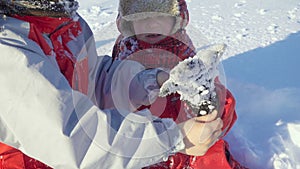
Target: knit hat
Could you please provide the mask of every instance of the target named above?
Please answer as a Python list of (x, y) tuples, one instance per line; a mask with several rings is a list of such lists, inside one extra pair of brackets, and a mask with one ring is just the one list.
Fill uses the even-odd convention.
[(176, 32), (181, 29), (184, 29), (188, 23), (189, 19), (189, 15), (187, 7), (185, 0), (119, 0), (119, 14), (117, 20), (117, 25), (120, 32), (126, 37), (134, 35), (134, 31), (133, 30), (131, 21), (143, 19), (150, 17), (163, 16), (175, 16), (176, 20), (175, 24), (171, 33), (172, 34)]
[(70, 16), (75, 13), (78, 8), (78, 2), (75, 0), (0, 0), (0, 13), (5, 14), (10, 14), (8, 15), (14, 14), (23, 15), (38, 16), (59, 17), (66, 17)]

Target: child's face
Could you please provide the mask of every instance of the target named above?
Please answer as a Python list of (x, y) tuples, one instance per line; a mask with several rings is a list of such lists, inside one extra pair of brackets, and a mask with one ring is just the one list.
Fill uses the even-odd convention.
[(161, 40), (170, 34), (174, 26), (175, 22), (175, 18), (171, 16), (156, 16), (158, 17), (145, 18), (147, 19), (133, 21), (133, 28), (136, 35), (138, 39), (139, 39), (152, 44), (157, 42)]

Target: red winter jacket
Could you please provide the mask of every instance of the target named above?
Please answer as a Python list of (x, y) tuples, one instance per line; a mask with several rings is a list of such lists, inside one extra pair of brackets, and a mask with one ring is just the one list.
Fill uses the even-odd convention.
[(50, 169), (52, 168), (34, 159), (27, 156), (20, 151), (12, 147), (6, 145), (2, 143), (0, 143), (0, 169)]

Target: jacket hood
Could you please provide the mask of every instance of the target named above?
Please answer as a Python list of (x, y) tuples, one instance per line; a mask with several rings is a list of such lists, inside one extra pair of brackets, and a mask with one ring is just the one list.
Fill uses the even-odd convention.
[(78, 7), (78, 2), (75, 0), (0, 0), (0, 13), (8, 15), (12, 15), (16, 14), (21, 15), (38, 16), (59, 17), (66, 17), (71, 16), (75, 13), (79, 6)]
[(184, 29), (188, 23), (189, 19), (189, 15), (187, 7), (185, 0), (119, 0), (119, 14), (117, 20), (117, 25), (120, 32), (126, 37), (134, 35), (132, 27), (131, 21), (143, 19), (150, 17), (163, 16), (172, 16), (176, 18), (175, 24), (171, 33), (174, 33), (181, 29)]

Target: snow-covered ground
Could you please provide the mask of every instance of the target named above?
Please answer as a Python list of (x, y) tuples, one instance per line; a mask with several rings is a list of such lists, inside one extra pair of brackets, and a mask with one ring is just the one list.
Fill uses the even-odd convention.
[[(190, 13), (190, 23), (187, 29), (197, 47), (213, 43), (226, 43), (228, 47), (224, 55), (223, 64), (226, 76), (227, 86), (235, 95), (237, 103), (238, 120), (230, 133), (226, 138), (230, 144), (231, 152), (239, 161), (252, 169), (300, 169), (300, 79), (298, 74), (300, 70), (300, 0), (287, 0), (283, 1), (267, 0), (228, 0), (224, 1), (214, 0), (187, 0)], [(90, 25), (95, 35), (97, 50), (99, 55), (111, 53), (113, 43), (118, 35), (115, 23), (117, 11), (118, 0), (79, 0), (80, 4), (79, 12)]]

